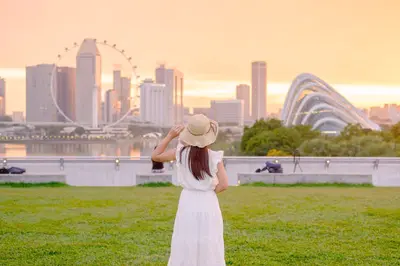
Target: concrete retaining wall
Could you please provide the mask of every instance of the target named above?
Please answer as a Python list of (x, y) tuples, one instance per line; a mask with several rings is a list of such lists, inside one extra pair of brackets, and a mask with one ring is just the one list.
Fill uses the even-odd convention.
[(142, 184), (159, 182), (166, 183), (172, 183), (172, 174), (164, 173), (145, 173), (143, 174), (137, 174), (136, 177), (136, 185), (140, 185)]
[(303, 173), (281, 174), (257, 173), (238, 173), (238, 184), (244, 184), (258, 182), (269, 184), (286, 184), (309, 183), (333, 183), (356, 184), (372, 184), (372, 174), (339, 174)]
[(64, 174), (41, 174), (35, 173), (37, 174), (1, 174), (0, 177), (0, 183), (48, 183), (53, 182), (66, 183), (66, 175)]
[[(62, 158), (52, 157), (26, 157), (22, 158), (7, 158), (7, 167), (14, 166), (24, 168), (30, 173), (60, 173), (65, 174), (66, 178), (67, 184), (74, 186), (132, 186), (136, 185), (136, 175), (142, 173), (147, 175), (151, 174), (151, 159), (146, 157), (138, 158), (121, 157), (117, 158), (107, 157), (66, 157)], [(356, 158), (352, 157), (346, 158), (321, 158), (303, 157), (300, 166), (296, 168), (296, 174), (319, 174), (331, 176), (346, 174), (347, 175), (372, 175), (373, 185), (378, 186), (396, 186), (400, 187), (400, 158)], [(229, 180), (229, 185), (234, 186), (238, 185), (238, 173), (253, 173), (267, 161), (274, 161), (276, 158), (256, 157), (227, 157), (225, 159), (227, 172)], [(284, 170), (284, 174), (292, 174), (295, 166), (291, 157), (277, 158), (282, 165)], [(168, 174), (172, 174), (172, 183), (177, 184), (175, 167), (177, 165), (168, 163), (164, 165)]]

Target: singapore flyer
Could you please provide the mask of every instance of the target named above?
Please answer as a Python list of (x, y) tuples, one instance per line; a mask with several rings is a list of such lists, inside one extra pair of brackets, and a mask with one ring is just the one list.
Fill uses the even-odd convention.
[[(139, 100), (139, 75), (136, 74), (137, 66), (132, 63), (132, 57), (126, 54), (125, 50), (121, 48), (116, 44), (105, 41), (100, 41), (96, 39), (84, 39), (80, 45), (75, 42), (71, 46), (64, 48), (63, 52), (57, 55), (57, 59), (53, 64), (50, 81), (50, 94), (53, 102), (59, 114), (65, 121), (78, 127), (90, 129), (115, 127), (122, 122), (138, 108)], [(73, 116), (67, 112), (60, 106), (57, 88), (59, 66), (62, 64), (64, 59), (74, 53), (76, 53), (76, 66), (74, 90), (74, 94), (72, 102)], [(125, 66), (128, 77), (121, 77), (121, 71), (114, 71), (113, 78), (113, 88), (106, 93), (108, 102), (102, 102), (103, 93), (102, 88), (102, 59), (98, 48), (107, 49), (115, 54), (114, 57), (118, 56)], [(103, 104), (109, 109), (102, 108)]]

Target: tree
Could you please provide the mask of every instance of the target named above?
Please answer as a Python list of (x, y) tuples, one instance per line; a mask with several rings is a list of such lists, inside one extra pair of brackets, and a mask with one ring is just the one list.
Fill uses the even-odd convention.
[(311, 125), (297, 125), (292, 128), (299, 132), (302, 141), (310, 140), (313, 139), (317, 138), (321, 136), (321, 132), (317, 130), (313, 130)]
[(392, 142), (396, 140), (393, 136), (390, 130), (383, 130), (381, 131), (373, 131), (368, 135), (373, 136), (378, 136), (382, 138), (384, 142)]
[(240, 143), (238, 142), (215, 142), (215, 143), (211, 145), (211, 149), (214, 150), (220, 150), (224, 151), (224, 155), (227, 156), (236, 156), (240, 155)]
[(339, 138), (341, 140), (348, 140), (352, 138), (353, 137), (366, 135), (365, 131), (364, 130), (360, 124), (348, 124), (341, 132)]
[(400, 122), (397, 123), (390, 128), (390, 132), (392, 136), (396, 141), (399, 140), (400, 140)]
[(288, 155), (292, 154), (294, 150), (299, 149), (301, 154), (305, 156), (392, 156), (400, 155), (400, 123), (396, 124), (390, 130), (375, 131), (363, 128), (360, 124), (350, 124), (345, 127), (339, 136), (335, 137), (324, 135), (323, 137), (320, 132), (312, 129), (310, 125), (299, 125), (288, 128), (283, 126), (280, 120), (273, 119), (268, 120), (259, 120), (251, 127), (245, 129), (240, 146), (240, 150), (244, 155), (269, 156), (278, 156), (281, 154)]
[(340, 144), (335, 143), (331, 140), (319, 138), (315, 139), (304, 141), (300, 147), (300, 151), (302, 155), (307, 156), (317, 156), (315, 157), (322, 156), (326, 157), (337, 156), (341, 156), (342, 149), (340, 145)]
[(324, 156), (331, 157), (340, 156), (345, 157), (349, 156), (364, 157), (387, 156), (396, 156), (396, 149), (382, 139), (382, 137), (376, 136), (368, 136), (355, 136), (350, 139), (346, 140), (324, 139), (315, 139), (306, 141), (301, 145), (300, 149), (303, 155), (308, 156)]
[(275, 157), (286, 156), (290, 156), (291, 154), (284, 151), (279, 150), (275, 149), (270, 149), (267, 154), (268, 157)]
[(11, 117), (6, 115), (4, 116), (0, 116), (0, 122), (12, 122), (13, 121)]
[(75, 134), (79, 136), (83, 136), (81, 135), (85, 134), (86, 130), (82, 127), (77, 127), (74, 131)]
[(260, 120), (256, 121), (254, 125), (251, 127), (247, 127), (247, 125), (244, 129), (244, 133), (242, 137), (240, 148), (242, 152), (246, 152), (246, 147), (250, 139), (256, 136), (257, 135), (262, 133), (266, 131), (269, 131), (282, 127), (282, 123), (280, 120), (274, 119), (270, 119), (266, 120)]
[(51, 126), (47, 128), (46, 131), (48, 136), (59, 136), (62, 129), (63, 128), (55, 126)]
[[(271, 148), (271, 142), (270, 140), (271, 136), (271, 132), (269, 131), (265, 131), (257, 134), (252, 137), (247, 141), (243, 151), (246, 155), (266, 156), (265, 155)], [(243, 144), (243, 140), (241, 144), (242, 146)]]
[(295, 130), (291, 128), (281, 127), (268, 131), (263, 131), (255, 135), (247, 141), (246, 145), (244, 149), (245, 154), (250, 155), (265, 156), (269, 150), (273, 149), (280, 150), (287, 153), (292, 154), (294, 150), (300, 146), (301, 142), (301, 137), (299, 133)]
[(301, 135), (297, 130), (290, 128), (285, 127), (281, 127), (272, 131), (272, 137), (271, 139), (273, 143), (274, 144), (272, 148), (275, 148), (289, 153), (293, 153), (300, 146), (302, 142)]
[(356, 156), (361, 157), (379, 157), (396, 156), (396, 151), (391, 147), (389, 143), (381, 142), (377, 143), (369, 143), (358, 152)]

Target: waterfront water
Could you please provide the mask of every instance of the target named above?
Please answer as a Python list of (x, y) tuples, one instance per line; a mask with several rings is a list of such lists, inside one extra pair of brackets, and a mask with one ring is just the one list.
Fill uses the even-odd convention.
[(69, 143), (63, 142), (33, 143), (0, 143), (0, 157), (13, 157), (36, 156), (128, 156), (132, 157), (149, 156), (157, 142), (153, 140), (138, 141), (134, 142), (129, 140), (125, 140), (121, 141), (104, 143), (106, 142), (73, 142)]

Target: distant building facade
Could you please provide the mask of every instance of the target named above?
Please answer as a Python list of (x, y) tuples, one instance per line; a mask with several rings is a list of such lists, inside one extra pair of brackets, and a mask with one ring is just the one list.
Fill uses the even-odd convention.
[(117, 94), (118, 100), (120, 104), (120, 108), (119, 112), (121, 116), (125, 115), (131, 108), (131, 79), (127, 77), (122, 77), (121, 72), (120, 70), (115, 70), (113, 73), (113, 88)]
[[(51, 64), (41, 64), (39, 65), (26, 67), (26, 122), (58, 122), (58, 112), (56, 107), (51, 96), (50, 88), (51, 88), (50, 84), (51, 82), (52, 72), (55, 68), (55, 65)], [(56, 100), (57, 98), (57, 76), (55, 73), (53, 81), (53, 92)]]
[(111, 89), (106, 91), (104, 105), (104, 113), (105, 111), (104, 118), (104, 122), (107, 123), (112, 123), (117, 121), (119, 117), (119, 108), (120, 110), (118, 99), (118, 95), (116, 91), (117, 90)]
[(5, 79), (0, 77), (0, 116), (5, 116), (6, 114), (6, 83)]
[(15, 122), (23, 122), (25, 121), (23, 112), (21, 111), (14, 111), (12, 114), (12, 120)]
[[(60, 108), (64, 113), (67, 117), (74, 121), (76, 120), (75, 110), (76, 76), (76, 69), (71, 67), (57, 67), (57, 102)], [(63, 122), (68, 122), (60, 113), (58, 116), (58, 121)]]
[(244, 104), (243, 100), (217, 100), (219, 101), (213, 100), (215, 101), (211, 101), (211, 118), (217, 121), (220, 125), (235, 126), (244, 126)]
[(171, 125), (183, 123), (184, 107), (183, 99), (184, 89), (184, 77), (183, 73), (178, 70), (174, 69), (166, 69), (165, 65), (161, 65), (155, 70), (156, 82), (158, 84), (165, 84), (166, 91), (165, 96), (167, 99), (168, 111), (168, 122), (165, 123)]
[(101, 119), (101, 77), (102, 73), (101, 60), (101, 56), (94, 39), (85, 39), (82, 43), (76, 57), (76, 87), (75, 100), (76, 108), (75, 112), (76, 118), (76, 122), (83, 124), (90, 125), (95, 128), (98, 127), (98, 124)]
[(267, 117), (267, 66), (266, 62), (262, 61), (257, 61), (252, 63), (252, 93), (251, 97), (252, 101), (251, 105), (252, 107), (252, 120), (258, 120)]
[(246, 84), (238, 84), (236, 88), (236, 99), (239, 100), (243, 100), (244, 108), (244, 119), (245, 121), (249, 121), (251, 119), (250, 112), (250, 86)]
[(200, 114), (202, 114), (208, 117), (211, 117), (211, 110), (210, 108), (196, 107), (198, 108), (193, 108), (193, 115)]
[(142, 121), (146, 122), (162, 127), (168, 127), (172, 126), (171, 111), (172, 108), (170, 98), (171, 94), (170, 91), (165, 84), (160, 84), (154, 83), (150, 80), (146, 80), (140, 87), (140, 116)]

